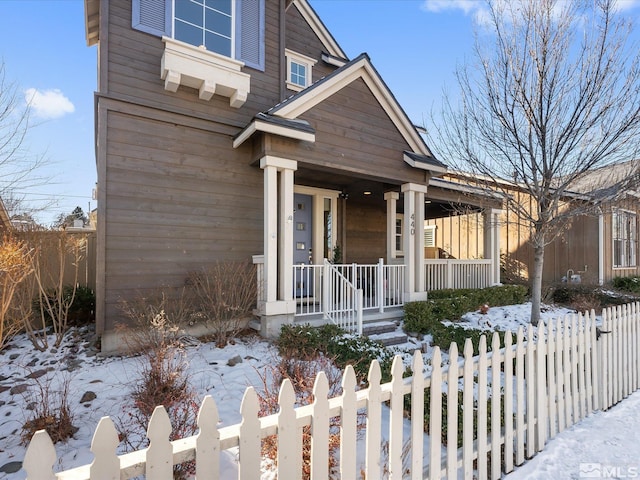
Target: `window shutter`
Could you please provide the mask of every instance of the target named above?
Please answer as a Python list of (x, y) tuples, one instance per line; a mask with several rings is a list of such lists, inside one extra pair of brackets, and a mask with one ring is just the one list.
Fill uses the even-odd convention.
[(170, 35), (171, 29), (171, 0), (132, 0), (132, 28), (157, 36)]
[(246, 66), (258, 69), (264, 71), (264, 32), (265, 0), (237, 0), (236, 11), (237, 18), (236, 29), (236, 58), (244, 62)]
[(434, 225), (425, 225), (424, 230), (424, 243), (425, 247), (435, 247), (435, 238), (436, 226)]

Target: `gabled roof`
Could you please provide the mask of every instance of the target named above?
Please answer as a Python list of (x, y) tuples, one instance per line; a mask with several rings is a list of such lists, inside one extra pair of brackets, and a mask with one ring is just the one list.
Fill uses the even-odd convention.
[(318, 37), (327, 51), (331, 56), (343, 59), (348, 59), (345, 53), (338, 44), (307, 0), (293, 0), (293, 3), (303, 17)]
[(302, 91), (288, 98), (268, 111), (267, 114), (290, 119), (296, 118), (320, 103), (356, 80), (362, 79), (371, 91), (414, 153), (433, 158), (432, 154), (400, 105), (388, 87), (372, 64), (367, 54), (363, 53), (351, 61)]
[(256, 132), (262, 132), (274, 134), (293, 139), (305, 141), (315, 142), (315, 131), (309, 123), (303, 120), (295, 119), (287, 119), (279, 117), (275, 117), (261, 112), (254, 116), (251, 122), (240, 132), (233, 138), (233, 147), (236, 148), (242, 144)]

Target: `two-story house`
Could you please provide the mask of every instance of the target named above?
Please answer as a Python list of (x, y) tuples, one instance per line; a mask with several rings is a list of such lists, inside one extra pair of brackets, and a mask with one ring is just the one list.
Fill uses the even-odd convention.
[[(447, 167), (434, 156), (365, 53), (350, 60), (306, 0), (85, 0), (87, 43), (98, 48), (98, 88), (96, 94), (96, 143), (98, 178), (97, 328), (106, 351), (117, 347), (113, 326), (122, 319), (116, 304), (142, 290), (183, 285), (187, 272), (218, 261), (255, 259), (260, 277), (257, 294), (261, 333), (276, 336), (282, 323), (291, 322), (305, 313), (319, 315), (329, 321), (345, 315), (345, 306), (355, 317), (425, 297), (428, 288), (484, 286), (499, 282), (499, 247), (497, 219), (502, 199), (440, 178)], [(462, 210), (480, 212), (483, 220), (474, 235), (482, 237), (480, 255), (473, 259), (442, 258), (432, 241), (434, 231), (423, 226), (426, 219), (456, 215)], [(343, 269), (325, 263), (337, 246), (341, 249)]]

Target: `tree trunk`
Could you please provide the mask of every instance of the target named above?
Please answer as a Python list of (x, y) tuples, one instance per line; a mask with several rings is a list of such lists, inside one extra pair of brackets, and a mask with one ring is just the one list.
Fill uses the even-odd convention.
[(534, 258), (533, 269), (531, 277), (531, 300), (532, 304), (531, 309), (531, 317), (530, 321), (532, 325), (537, 326), (540, 319), (542, 284), (544, 257), (544, 242), (542, 245), (534, 246)]

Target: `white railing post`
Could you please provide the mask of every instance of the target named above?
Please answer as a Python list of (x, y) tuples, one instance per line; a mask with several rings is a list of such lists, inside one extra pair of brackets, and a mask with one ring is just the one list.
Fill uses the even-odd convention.
[(333, 300), (333, 286), (331, 280), (331, 264), (325, 257), (324, 261), (323, 276), (323, 287), (324, 293), (322, 296), (322, 313), (324, 319), (328, 319), (329, 306)]
[(446, 265), (446, 288), (450, 289), (454, 288), (453, 275), (453, 263), (451, 260), (447, 260)]
[(376, 272), (376, 297), (379, 304), (379, 312), (382, 313), (384, 312), (385, 302), (385, 294), (384, 290), (385, 272), (384, 261), (381, 257), (379, 259)]
[(357, 324), (357, 329), (358, 335), (362, 335), (363, 329), (363, 289), (356, 289), (356, 303), (355, 308), (356, 306)]

